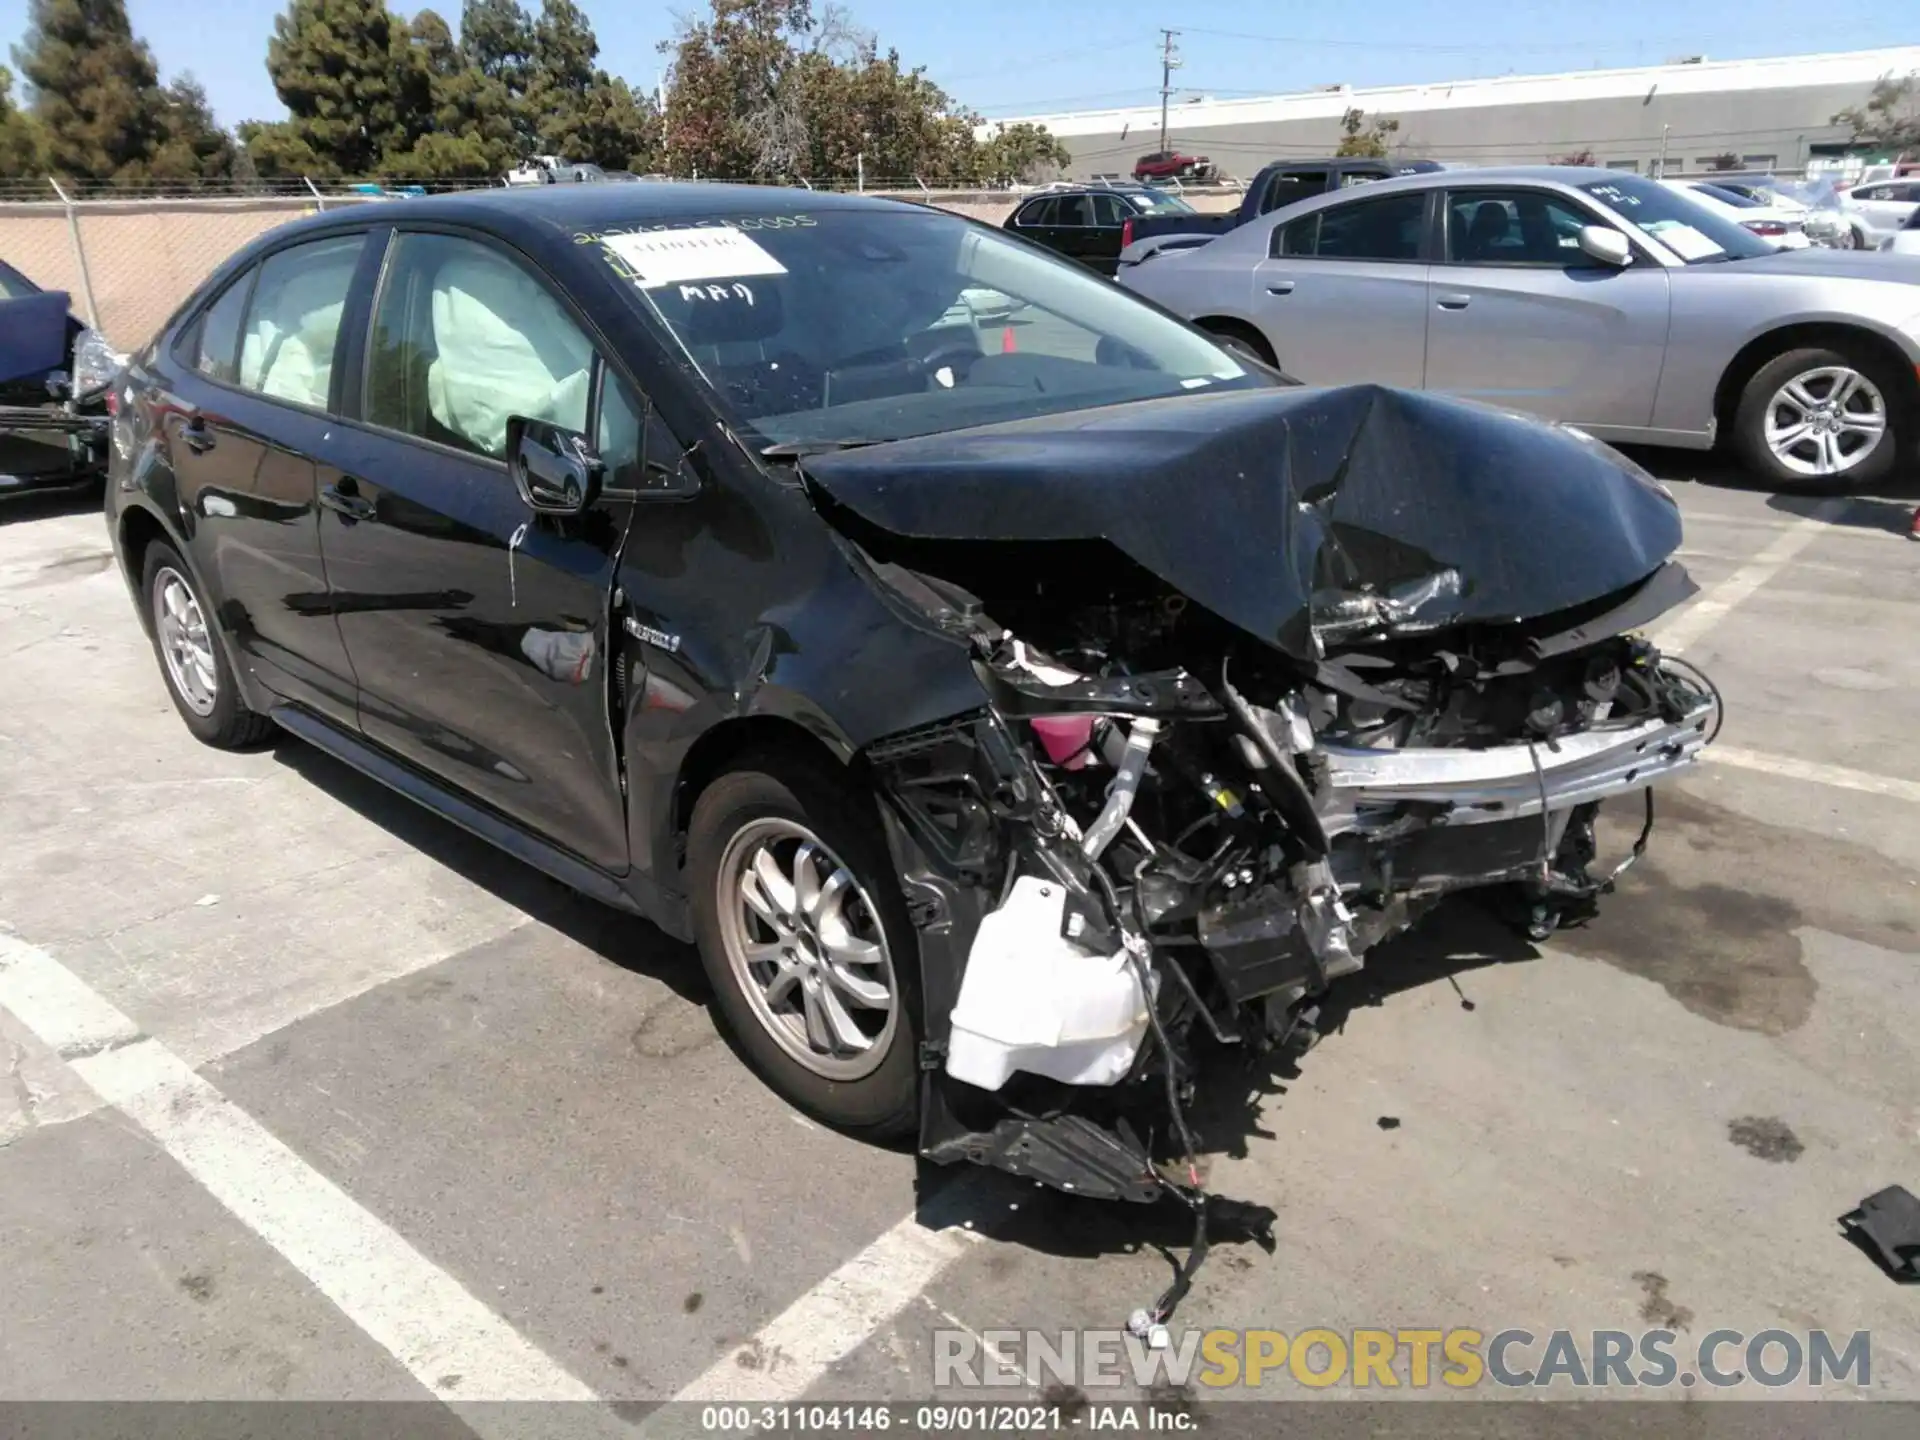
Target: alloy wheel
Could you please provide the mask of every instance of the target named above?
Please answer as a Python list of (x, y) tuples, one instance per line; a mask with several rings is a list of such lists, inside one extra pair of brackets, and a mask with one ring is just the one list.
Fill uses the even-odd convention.
[(1779, 463), (1795, 474), (1811, 477), (1836, 477), (1854, 469), (1884, 442), (1888, 426), (1887, 406), (1881, 391), (1869, 378), (1849, 366), (1826, 366), (1808, 370), (1786, 381), (1769, 401), (1764, 420), (1764, 441)]
[(156, 573), (153, 584), (153, 611), (161, 656), (170, 683), (179, 699), (197, 716), (211, 715), (218, 698), (218, 680), (212, 637), (191, 587), (177, 571), (165, 566)]
[(835, 1081), (855, 1081), (873, 1072), (884, 1060), (899, 1024), (899, 989), (877, 911), (849, 868), (805, 826), (783, 817), (765, 817), (743, 826), (726, 845), (716, 877), (719, 922), (728, 964), (755, 1017), (787, 1054), (816, 1075)]

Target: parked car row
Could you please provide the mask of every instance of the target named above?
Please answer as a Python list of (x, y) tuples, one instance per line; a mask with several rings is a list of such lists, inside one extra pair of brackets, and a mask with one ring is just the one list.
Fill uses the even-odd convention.
[(1731, 217), (1755, 213), (1628, 173), (1547, 167), (1445, 171), (1390, 179), (1286, 207), (1200, 247), (1162, 249), (1145, 240), (1122, 253), (1117, 279), (1253, 356), (1313, 384), (1376, 382), (1454, 394), (1574, 425), (1604, 440), (1703, 448), (1725, 441), (1760, 475), (1777, 486), (1875, 483), (1911, 454), (1920, 429), (1920, 262), (1902, 255), (1778, 248), (1775, 237)]

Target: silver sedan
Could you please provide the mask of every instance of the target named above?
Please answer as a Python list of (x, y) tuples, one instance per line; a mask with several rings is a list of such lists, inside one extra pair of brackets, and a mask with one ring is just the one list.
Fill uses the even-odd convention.
[(1201, 246), (1141, 242), (1122, 253), (1119, 283), (1198, 323), (1238, 348), (1311, 384), (1373, 382), (1441, 391), (1575, 425), (1604, 440), (1706, 449), (1723, 440), (1774, 484), (1871, 484), (1910, 458), (1920, 426), (1920, 257), (1814, 249), (1784, 252), (1658, 183), (1619, 171), (1540, 167), (1446, 171), (1381, 181), (1285, 207)]

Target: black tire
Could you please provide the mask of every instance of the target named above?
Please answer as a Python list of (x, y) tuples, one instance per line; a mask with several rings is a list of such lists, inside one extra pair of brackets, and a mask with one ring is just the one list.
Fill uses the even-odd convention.
[[(793, 1105), (839, 1130), (872, 1141), (893, 1141), (913, 1131), (918, 1119), (918, 1046), (922, 1030), (918, 946), (874, 801), (829, 765), (780, 753), (756, 754), (713, 781), (700, 795), (693, 809), (687, 840), (687, 867), (696, 942), (723, 1022), (737, 1048), (767, 1084)], [(791, 1055), (750, 998), (730, 958), (723, 912), (723, 872), (736, 868), (729, 848), (757, 822), (786, 821), (804, 827), (850, 871), (861, 892), (863, 918), (884, 936), (891, 971), (894, 1019), (872, 1071), (854, 1078), (828, 1078)], [(738, 904), (732, 881), (726, 881), (727, 903)]]
[[(1806, 347), (1784, 352), (1760, 368), (1744, 387), (1735, 414), (1731, 445), (1741, 460), (1767, 484), (1785, 489), (1849, 490), (1873, 484), (1889, 476), (1913, 442), (1911, 380), (1894, 372), (1871, 349), (1842, 343), (1834, 346)], [(1886, 431), (1862, 458), (1828, 475), (1809, 474), (1784, 462), (1768, 444), (1767, 428), (1775, 396), (1794, 378), (1837, 368), (1850, 369), (1869, 381), (1880, 396)], [(1808, 385), (1808, 393), (1820, 398), (1822, 381)]]
[[(171, 546), (158, 539), (147, 547), (142, 572), (142, 597), (147, 627), (165, 688), (183, 722), (196, 738), (215, 749), (236, 750), (258, 745), (274, 732), (273, 722), (248, 709), (228, 661), (225, 647), (215, 629), (214, 613), (186, 564)], [(177, 580), (188, 591), (199, 615), (210, 655), (213, 684), (210, 705), (203, 706), (185, 694), (166, 653), (167, 642), (163, 620), (162, 579)]]
[(1206, 329), (1223, 348), (1237, 355), (1249, 358), (1269, 367), (1277, 368), (1277, 361), (1270, 348), (1258, 335), (1236, 325), (1216, 324), (1203, 324), (1202, 328)]

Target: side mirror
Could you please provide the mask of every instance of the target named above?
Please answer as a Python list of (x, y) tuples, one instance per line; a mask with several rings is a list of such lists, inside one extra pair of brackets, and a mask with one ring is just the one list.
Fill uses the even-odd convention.
[(1631, 265), (1633, 256), (1631, 244), (1623, 233), (1610, 227), (1598, 225), (1587, 225), (1580, 229), (1577, 236), (1578, 247), (1588, 256), (1604, 264), (1622, 268)]
[(604, 467), (585, 436), (548, 422), (514, 415), (507, 420), (506, 455), (509, 471), (524, 503), (538, 514), (577, 515), (589, 508), (599, 496)]

